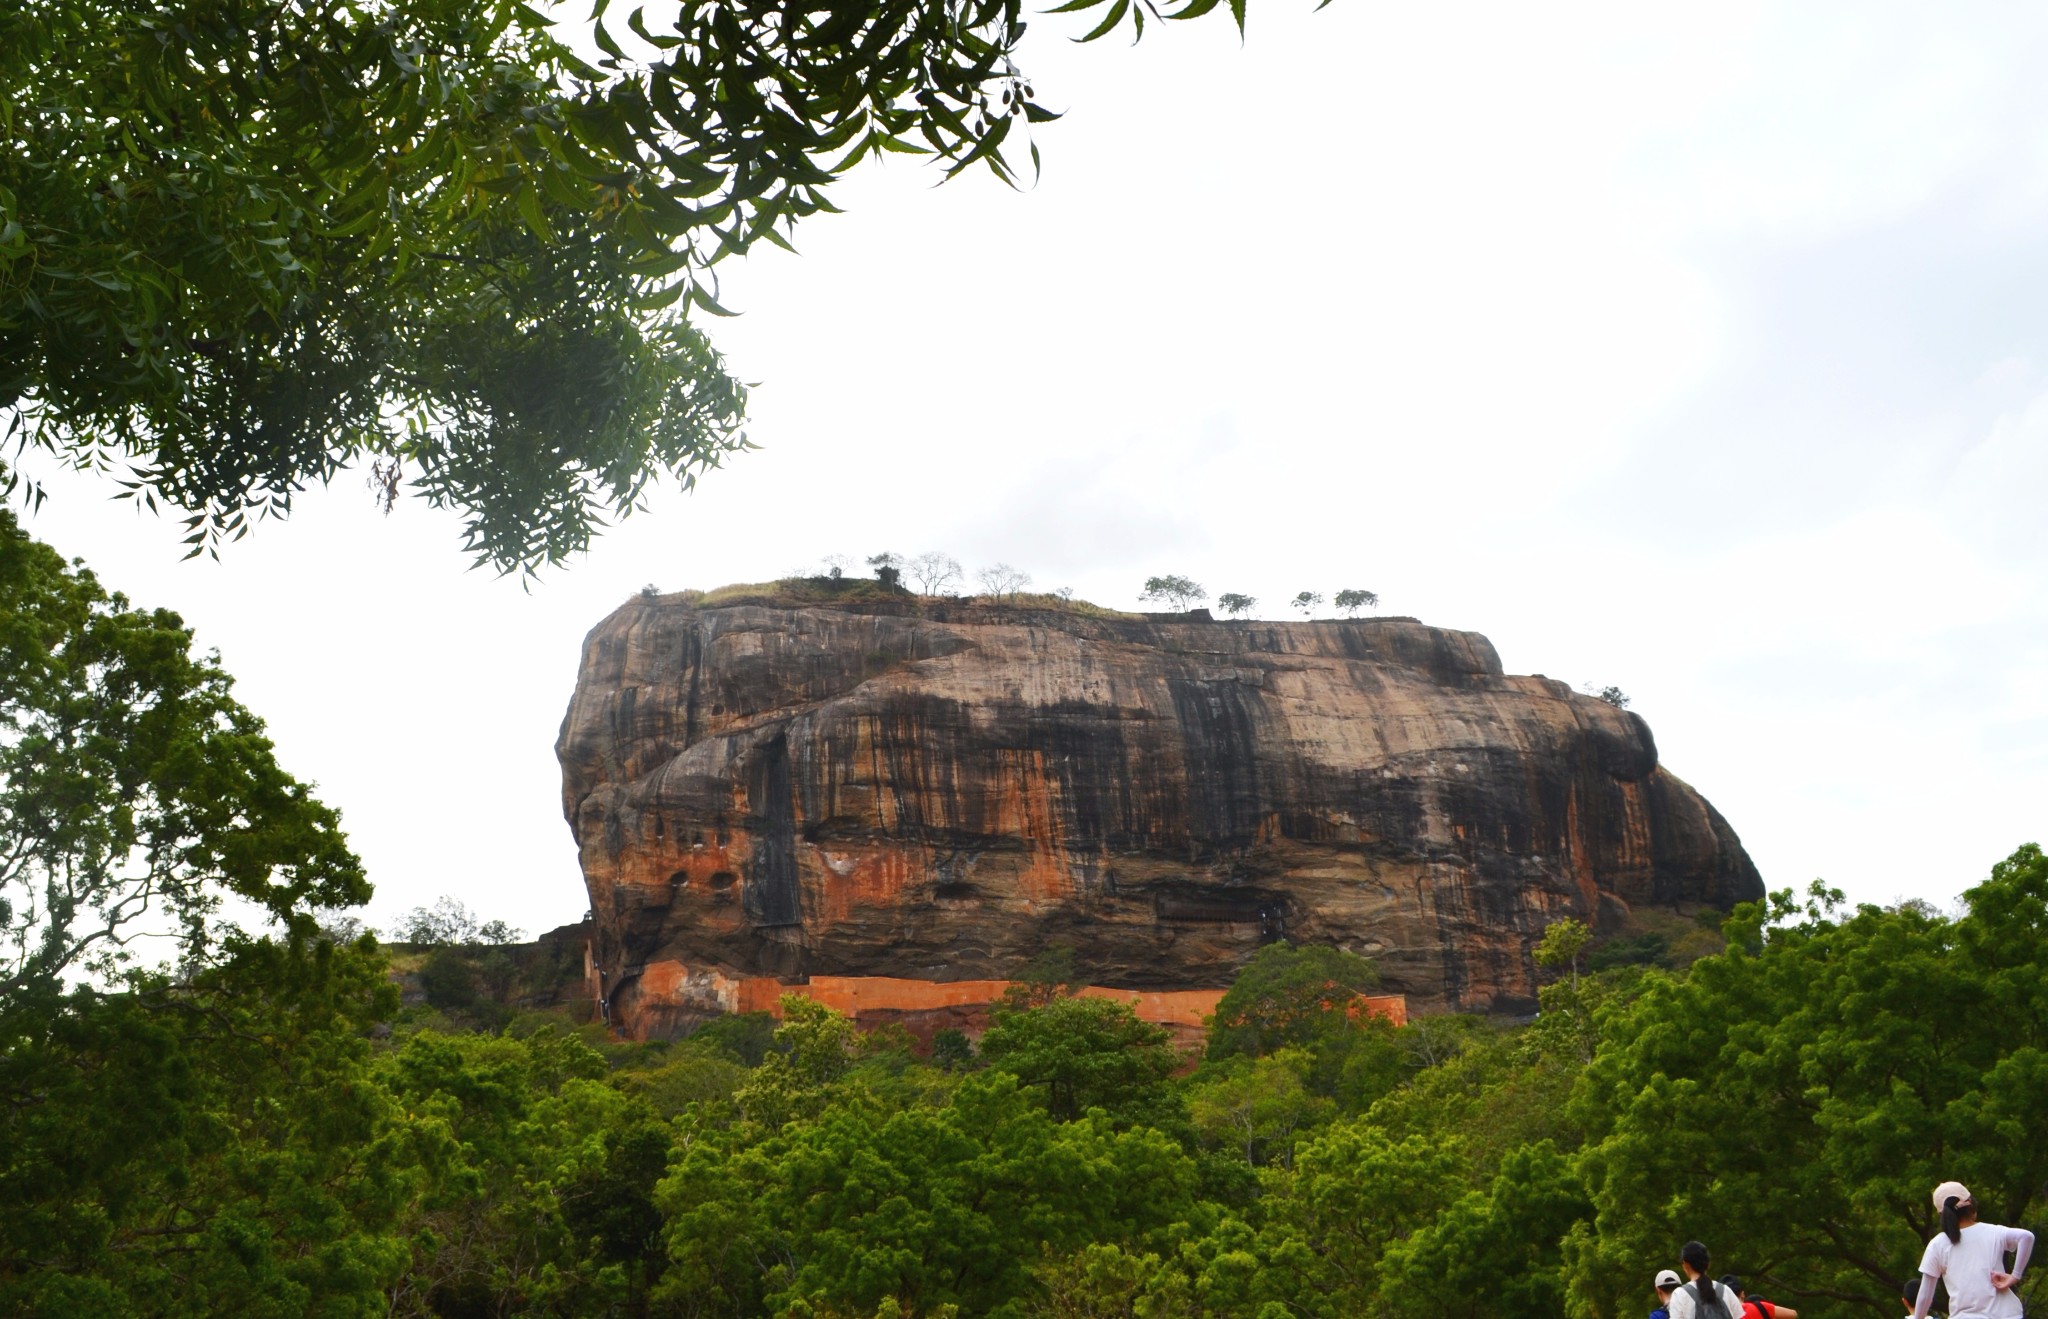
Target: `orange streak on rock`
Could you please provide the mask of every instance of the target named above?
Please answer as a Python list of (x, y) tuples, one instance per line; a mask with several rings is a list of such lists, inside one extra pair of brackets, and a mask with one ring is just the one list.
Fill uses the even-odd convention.
[(1568, 794), (1566, 805), (1565, 834), (1572, 875), (1583, 901), (1589, 909), (1597, 909), (1598, 887), (1584, 834), (1579, 804), (1579, 790), (1575, 784)]
[(1019, 890), (1032, 903), (1065, 901), (1075, 893), (1074, 881), (1064, 862), (1064, 813), (1055, 801), (1056, 791), (1042, 751), (1006, 751), (999, 816), (1010, 835), (1028, 841), (1029, 859), (1018, 874)]
[(1654, 863), (1649, 814), (1643, 799), (1643, 785), (1633, 782), (1626, 782), (1621, 785), (1624, 805), (1624, 825), (1621, 843), (1621, 860), (1626, 866), (1648, 868)]
[(851, 856), (821, 848), (817, 850), (818, 913), (827, 925), (852, 919), (861, 908), (885, 908), (901, 905), (901, 894), (922, 877), (926, 868), (921, 849), (863, 850)]

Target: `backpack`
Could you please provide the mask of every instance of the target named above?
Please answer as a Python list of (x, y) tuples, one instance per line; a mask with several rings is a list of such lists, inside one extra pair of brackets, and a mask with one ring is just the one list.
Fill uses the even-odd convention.
[(1680, 1290), (1689, 1294), (1694, 1303), (1695, 1319), (1724, 1319), (1726, 1312), (1723, 1297), (1732, 1295), (1725, 1286), (1715, 1285), (1713, 1294), (1715, 1298), (1714, 1304), (1715, 1308), (1711, 1311), (1707, 1308), (1707, 1304), (1701, 1295), (1699, 1281), (1695, 1280), (1684, 1285)]

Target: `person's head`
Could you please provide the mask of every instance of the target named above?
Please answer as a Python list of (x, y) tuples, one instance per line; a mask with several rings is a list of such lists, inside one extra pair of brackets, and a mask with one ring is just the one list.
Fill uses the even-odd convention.
[[(1913, 1275), (1904, 1280), (1901, 1287), (1901, 1302), (1906, 1313), (1910, 1315), (1915, 1311), (1922, 1287), (1927, 1285), (1920, 1275)], [(1939, 1282), (1935, 1282), (1929, 1308), (1930, 1314), (1937, 1314), (1945, 1307), (1946, 1299)]]
[(1673, 1291), (1683, 1283), (1677, 1272), (1665, 1268), (1656, 1274), (1653, 1285), (1661, 1303), (1668, 1304)]
[(1976, 1208), (1968, 1189), (1958, 1181), (1945, 1181), (1933, 1191), (1933, 1205), (1940, 1212), (1941, 1229), (1954, 1244), (1960, 1242), (1960, 1228), (1976, 1221)]
[(1739, 1300), (1745, 1299), (1746, 1295), (1740, 1275), (1730, 1274), (1722, 1275), (1719, 1280), (1720, 1284), (1734, 1294)]
[(1677, 1261), (1684, 1266), (1700, 1290), (1700, 1308), (1703, 1313), (1710, 1313), (1720, 1306), (1720, 1292), (1714, 1291), (1714, 1278), (1706, 1270), (1713, 1267), (1706, 1253), (1706, 1246), (1698, 1241), (1690, 1241), (1677, 1249)]

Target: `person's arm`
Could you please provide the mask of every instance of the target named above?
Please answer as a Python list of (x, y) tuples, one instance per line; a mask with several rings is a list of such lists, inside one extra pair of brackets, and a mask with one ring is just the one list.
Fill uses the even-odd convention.
[(2007, 1290), (2021, 1280), (2030, 1257), (2035, 1235), (2024, 1228), (2005, 1228), (2000, 1253), (2001, 1262), (2006, 1251), (2012, 1252), (2014, 1257), (2013, 1269), (2008, 1273), (1994, 1270), (1991, 1277), (1994, 1288), (2000, 1291)]
[(1939, 1275), (1923, 1272), (1916, 1300), (1913, 1319), (1924, 1319), (1929, 1314), (1936, 1288), (1940, 1280)]
[(1775, 1319), (1799, 1319), (1799, 1312), (1791, 1307), (1775, 1303), (1762, 1303), (1762, 1308), (1767, 1308)]

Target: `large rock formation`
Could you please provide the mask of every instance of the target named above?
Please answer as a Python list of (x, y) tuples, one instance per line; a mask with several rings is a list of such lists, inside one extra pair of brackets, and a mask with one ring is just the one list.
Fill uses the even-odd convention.
[(1050, 944), (1071, 944), (1084, 977), (1098, 986), (1168, 990), (1218, 988), (1266, 940), (1325, 941), (1371, 956), (1416, 1006), (1515, 1011), (1533, 1003), (1532, 939), (1567, 914), (1612, 927), (1636, 904), (1727, 904), (1761, 895), (1761, 882), (1731, 828), (1703, 798), (1662, 768), (1644, 720), (1544, 677), (1507, 676), (1486, 638), (1396, 619), (1286, 624), (1018, 610), (960, 604), (705, 608), (661, 598), (628, 603), (591, 632), (557, 750), (598, 932), (592, 952), (616, 1021), (636, 1033), (664, 1033), (731, 1002), (744, 977), (878, 976), (930, 982), (1005, 978)]

